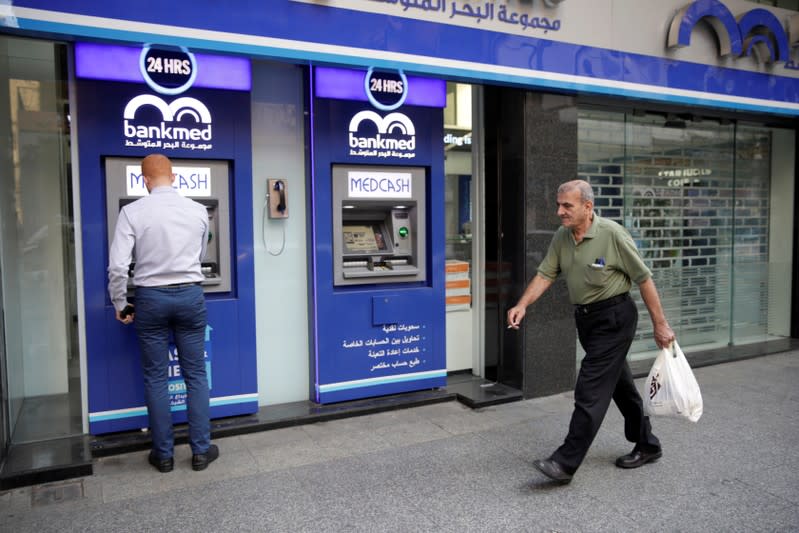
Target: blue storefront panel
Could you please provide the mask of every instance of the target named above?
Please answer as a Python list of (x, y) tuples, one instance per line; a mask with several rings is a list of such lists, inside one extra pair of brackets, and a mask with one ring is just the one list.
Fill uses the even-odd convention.
[[(128, 4), (80, 0), (72, 2), (45, 0), (20, 0), (7, 7), (3, 24), (15, 29), (138, 42), (154, 42), (269, 57), (407, 69), (432, 75), (517, 84), (548, 89), (619, 95), (634, 98), (792, 115), (799, 113), (799, 92), (793, 59), (783, 57), (789, 39), (783, 21), (768, 11), (728, 7), (717, 0), (700, 0), (690, 4), (690, 9), (677, 11), (683, 2), (652, 7), (663, 20), (650, 20), (640, 28), (612, 26), (615, 13), (633, 5), (627, 0), (606, 0), (602, 2), (571, 0), (551, 10), (535, 2), (528, 6), (511, 1), (463, 2), (378, 2), (373, 0), (325, 2), (279, 0), (232, 9), (216, 2), (172, 2), (166, 20), (161, 5), (150, 1), (138, 4), (133, 12)], [(688, 46), (695, 26), (704, 20), (724, 20), (718, 40), (738, 43), (742, 57), (733, 61), (690, 61), (662, 45), (659, 54), (638, 53), (613, 47), (615, 36), (665, 44), (671, 33), (663, 34), (663, 26), (674, 23), (675, 48)], [(577, 17), (589, 17), (597, 11), (607, 17), (609, 28), (597, 27), (597, 32), (611, 35), (605, 41), (567, 32)], [(770, 31), (767, 50), (777, 62), (758, 70), (740, 68), (758, 48), (749, 41), (765, 42), (760, 36)], [(520, 18), (527, 17), (524, 29), (519, 29)], [(115, 20), (112, 25), (92, 16)], [(732, 15), (742, 18), (737, 25)]]

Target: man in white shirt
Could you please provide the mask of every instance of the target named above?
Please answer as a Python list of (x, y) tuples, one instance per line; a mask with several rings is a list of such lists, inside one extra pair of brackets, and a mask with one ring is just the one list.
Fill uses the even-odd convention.
[[(165, 155), (151, 154), (142, 160), (141, 168), (146, 188), (150, 194), (122, 208), (119, 215), (109, 255), (109, 294), (116, 311), (116, 318), (124, 324), (135, 323), (141, 353), (146, 401), (152, 438), (152, 447), (148, 460), (160, 473), (173, 470), (173, 431), (168, 387), (169, 343), (171, 333), (177, 348), (181, 372), (187, 387), (187, 410), (193, 470), (202, 470), (220, 455), (217, 446), (210, 443), (209, 390), (206, 372), (204, 347), (207, 313), (201, 282), (204, 278), (200, 265), (206, 251), (209, 227), (207, 211), (203, 205), (182, 196), (173, 188), (174, 177), (170, 160)], [(135, 311), (127, 299), (128, 270), (134, 258)]]

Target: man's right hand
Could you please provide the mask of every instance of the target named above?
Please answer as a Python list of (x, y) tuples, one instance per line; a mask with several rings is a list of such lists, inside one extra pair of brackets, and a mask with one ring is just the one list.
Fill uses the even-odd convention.
[(507, 315), (507, 323), (509, 329), (514, 329), (518, 330), (520, 325), (521, 320), (523, 319), (526, 313), (526, 307), (517, 305), (508, 310)]
[(125, 308), (121, 311), (116, 311), (116, 319), (124, 324), (129, 324), (133, 322), (135, 313), (133, 309), (133, 305), (128, 303)]
[(515, 305), (507, 311), (507, 319), (508, 329), (519, 329), (520, 323), (525, 316), (527, 307), (535, 303), (542, 294), (552, 285), (553, 281), (543, 277), (541, 274), (536, 274), (528, 285), (524, 292)]

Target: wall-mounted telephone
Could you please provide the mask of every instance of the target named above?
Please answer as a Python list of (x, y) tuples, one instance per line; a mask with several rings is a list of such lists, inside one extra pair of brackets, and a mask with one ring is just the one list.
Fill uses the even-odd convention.
[(268, 214), (269, 218), (277, 219), (284, 218), (288, 218), (286, 181), (282, 179), (267, 179)]
[(262, 214), (262, 240), (264, 247), (269, 254), (273, 256), (278, 256), (285, 250), (286, 238), (286, 230), (285, 223), (278, 223), (281, 227), (282, 237), (280, 247), (276, 250), (272, 250), (267, 241), (267, 229), (266, 219), (284, 219), (288, 218), (287, 189), (287, 184), (285, 179), (267, 179), (267, 185), (266, 196), (263, 208), (266, 214)]

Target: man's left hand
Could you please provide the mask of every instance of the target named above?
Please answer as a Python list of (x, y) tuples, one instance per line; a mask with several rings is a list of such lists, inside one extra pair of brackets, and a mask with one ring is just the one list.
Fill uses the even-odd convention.
[(656, 343), (659, 348), (667, 348), (675, 339), (675, 335), (668, 322), (654, 323), (654, 338)]

